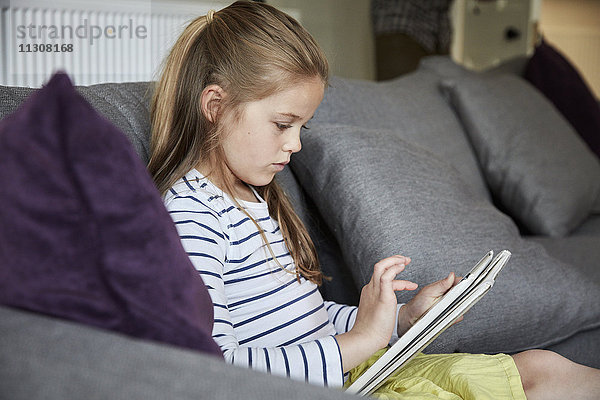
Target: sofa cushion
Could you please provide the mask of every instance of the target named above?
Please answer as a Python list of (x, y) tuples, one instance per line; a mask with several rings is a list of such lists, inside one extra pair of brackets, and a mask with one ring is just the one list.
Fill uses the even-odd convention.
[(572, 233), (572, 236), (592, 236), (600, 239), (600, 215), (596, 214), (591, 216), (580, 226)]
[(140, 337), (217, 354), (222, 353), (212, 339), (213, 307), (207, 290), (182, 247), (176, 230), (146, 169), (123, 134), (94, 110), (74, 89), (67, 75), (58, 72), (43, 88), (36, 92), (15, 112), (0, 122), (0, 279), (0, 304), (30, 310)]
[[(127, 82), (125, 83), (106, 83), (88, 86), (79, 86), (75, 89), (101, 114), (108, 119), (128, 137), (142, 160), (147, 163), (149, 159), (150, 117), (149, 108), (152, 86), (150, 82)], [(32, 88), (0, 86), (0, 119), (12, 112), (29, 96), (36, 90)]]
[[(452, 270), (464, 275), (488, 249), (500, 250), (505, 248), (513, 251), (513, 256), (489, 294), (477, 304), (464, 321), (451, 328), (430, 345), (429, 351), (514, 352), (534, 347), (544, 347), (570, 336), (578, 331), (600, 326), (600, 305), (597, 301), (600, 291), (600, 282), (591, 281), (577, 270), (548, 256), (540, 245), (523, 240), (511, 219), (494, 208), (487, 200), (475, 195), (472, 187), (464, 182), (456, 170), (430, 152), (402, 140), (384, 131), (337, 125), (313, 124), (310, 130), (304, 133), (302, 151), (292, 157), (292, 168), (302, 185), (313, 198), (340, 245), (357, 284), (365, 285), (371, 277), (373, 265), (382, 258), (398, 253), (410, 256), (413, 261), (401, 275), (401, 279), (408, 279), (424, 285), (444, 277)], [(406, 301), (413, 294), (400, 292), (399, 301)]]
[(600, 249), (598, 236), (591, 236), (579, 235), (577, 236), (571, 236), (564, 238), (541, 237), (537, 236), (531, 237), (526, 237), (526, 240), (531, 240), (544, 246), (548, 253), (552, 256), (566, 263), (579, 270), (592, 281), (600, 282), (600, 269), (594, 260), (600, 260)]
[(443, 88), (447, 92), (468, 133), (491, 190), (509, 212), (533, 234), (546, 235), (558, 237), (566, 235), (579, 225), (589, 214), (600, 195), (600, 162), (547, 99), (522, 78), (510, 75), (472, 76), (443, 82)]
[(595, 97), (573, 65), (556, 49), (543, 40), (536, 48), (525, 69), (524, 77), (546, 96), (556, 107), (575, 129), (596, 155), (600, 158), (600, 106)]
[(374, 82), (335, 78), (331, 79), (330, 86), (326, 91), (325, 96), (311, 123), (328, 123), (352, 125), (374, 129), (385, 129), (398, 138), (421, 146), (446, 160), (458, 170), (464, 180), (473, 187), (474, 193), (485, 198), (490, 198), (485, 181), (467, 137), (457, 117), (444, 98), (440, 96), (438, 84), (439, 78), (437, 74), (423, 69), (406, 75), (397, 79), (383, 82)]

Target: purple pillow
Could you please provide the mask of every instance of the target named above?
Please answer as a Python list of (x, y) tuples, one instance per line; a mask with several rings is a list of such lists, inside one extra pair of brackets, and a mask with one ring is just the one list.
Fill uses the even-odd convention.
[(595, 154), (600, 158), (600, 106), (582, 78), (570, 62), (554, 48), (543, 40), (536, 48), (526, 67), (525, 78), (530, 82), (548, 98), (570, 123)]
[(221, 355), (221, 351), (212, 339), (213, 306), (207, 290), (182, 247), (178, 234), (146, 169), (126, 137), (106, 119), (98, 114), (75, 90), (66, 74), (57, 72), (43, 88), (32, 94), (18, 110), (0, 122), (0, 266), (0, 304), (50, 315), (142, 338)]

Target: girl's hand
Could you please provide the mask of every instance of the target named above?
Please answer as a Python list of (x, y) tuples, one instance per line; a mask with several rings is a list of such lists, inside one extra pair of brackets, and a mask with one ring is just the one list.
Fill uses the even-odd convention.
[(407, 281), (394, 279), (399, 274), (411, 260), (398, 254), (384, 259), (375, 264), (373, 274), (369, 283), (362, 288), (357, 315), (353, 328), (348, 332), (337, 337), (342, 353), (342, 358), (345, 372), (365, 360), (376, 351), (388, 345), (393, 332), (396, 319), (397, 301), (395, 292), (401, 290), (413, 290), (417, 288), (417, 284)]
[[(413, 298), (399, 310), (398, 319), (398, 335), (401, 336), (428, 310), (451, 288), (459, 282), (461, 278), (456, 277), (452, 271), (446, 278), (426, 286)], [(462, 320), (461, 316), (456, 322)]]

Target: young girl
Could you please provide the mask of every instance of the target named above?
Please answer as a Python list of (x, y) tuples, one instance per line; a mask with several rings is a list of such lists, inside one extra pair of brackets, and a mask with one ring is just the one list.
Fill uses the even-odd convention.
[[(372, 355), (402, 333), (456, 281), (453, 274), (421, 290), (410, 302), (400, 308), (394, 291), (416, 289), (416, 283), (394, 279), (411, 260), (396, 254), (375, 264), (371, 281), (363, 288), (358, 308), (324, 301), (316, 288), (323, 278), (318, 266), (315, 248), (291, 204), (273, 178), (301, 148), (300, 130), (311, 118), (322, 99), (328, 79), (328, 62), (311, 36), (294, 19), (266, 4), (239, 1), (218, 12), (211, 12), (190, 22), (168, 56), (152, 102), (152, 153), (149, 168), (178, 229), (185, 249), (207, 286), (214, 304), (214, 340), (219, 344), (227, 362), (320, 385), (341, 387), (346, 373), (359, 365), (358, 372)], [(574, 395), (579, 398), (598, 396), (598, 371), (577, 365), (551, 352), (537, 351), (510, 356), (456, 355), (421, 355), (399, 373), (380, 391), (431, 392), (442, 398), (453, 398), (453, 392), (464, 398), (524, 398), (524, 390), (529, 398)]]

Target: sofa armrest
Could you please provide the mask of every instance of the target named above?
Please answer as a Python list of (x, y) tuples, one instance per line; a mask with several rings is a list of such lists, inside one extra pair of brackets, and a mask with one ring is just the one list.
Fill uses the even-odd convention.
[(351, 398), (341, 391), (326, 389), (229, 365), (219, 359), (199, 353), (131, 338), (77, 324), (0, 306), (0, 398), (9, 398), (14, 400), (35, 398), (56, 399), (83, 398), (88, 399), (224, 399), (332, 399), (346, 399)]

